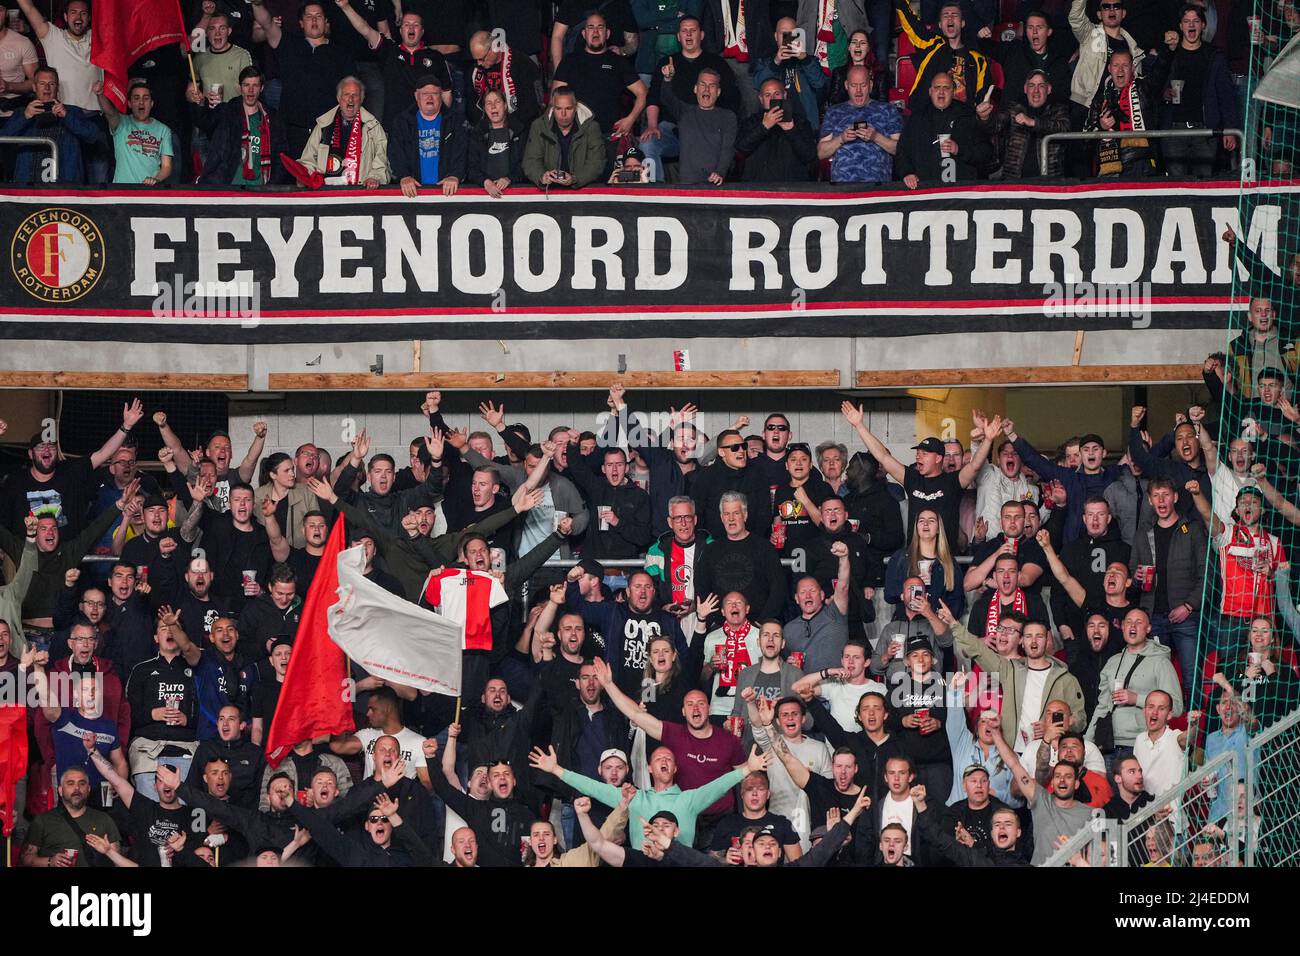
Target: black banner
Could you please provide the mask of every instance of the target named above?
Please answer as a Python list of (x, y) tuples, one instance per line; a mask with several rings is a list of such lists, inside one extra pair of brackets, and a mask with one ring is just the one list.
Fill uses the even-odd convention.
[(376, 340), (386, 338), (550, 338), (773, 335), (899, 336), (952, 331), (1223, 327), (1232, 291), (1232, 262), (1220, 236), (1229, 225), (1275, 263), (1280, 207), (1261, 198), (1244, 225), (1238, 225), (1238, 184), (1172, 182), (1124, 184), (1013, 184), (927, 190), (753, 192), (612, 187), (546, 195), (527, 189), (495, 201), (478, 192), (407, 199), (390, 191), (265, 192), (16, 190), (0, 198), (0, 233), (10, 244), (10, 266), (0, 278), (0, 333), (3, 337), (215, 343)]

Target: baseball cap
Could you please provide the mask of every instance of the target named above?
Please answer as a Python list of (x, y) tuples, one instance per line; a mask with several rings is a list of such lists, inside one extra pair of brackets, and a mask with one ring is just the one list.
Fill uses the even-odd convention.
[(145, 498), (142, 507), (143, 511), (152, 508), (167, 508), (167, 503), (163, 497), (155, 494)]
[(975, 772), (984, 772), (987, 776), (988, 771), (984, 766), (977, 764), (968, 765), (963, 771), (962, 776), (963, 780)]
[(1262, 500), (1264, 496), (1262, 491), (1257, 485), (1247, 484), (1240, 488), (1236, 495), (1236, 500), (1240, 500), (1241, 496), (1248, 494), (1256, 496)]
[(1040, 75), (1050, 80), (1049, 74), (1044, 70), (1040, 68), (1036, 68), (1029, 70), (1025, 77), (1026, 81), (1037, 75)]
[(1093, 433), (1089, 433), (1080, 437), (1079, 442), (1080, 449), (1086, 444), (1094, 443), (1105, 449), (1105, 442), (1100, 435)]
[(629, 159), (633, 159), (643, 161), (646, 159), (644, 152), (637, 147), (633, 146), (627, 149), (622, 155), (622, 158), (625, 162)]
[(444, 85), (441, 78), (433, 73), (425, 73), (418, 77), (413, 88), (417, 90), (425, 86), (432, 85), (440, 89), (444, 89)]
[(924, 634), (915, 634), (908, 637), (905, 646), (905, 656), (915, 651), (925, 650), (933, 653), (933, 649), (929, 639)]
[(912, 450), (919, 450), (939, 455), (941, 456), (945, 454), (945, 447), (943, 442), (939, 439), (935, 437), (929, 437), (920, 441), (917, 446), (912, 446)]
[(293, 643), (293, 638), (287, 634), (279, 634), (272, 638), (269, 651), (273, 652), (275, 648), (281, 645), (292, 647)]
[(624, 762), (625, 765), (629, 765), (629, 761), (625, 753), (621, 749), (615, 748), (611, 748), (602, 752), (598, 762), (598, 766), (602, 765), (606, 759), (613, 758), (617, 758)]
[(376, 540), (374, 535), (365, 528), (353, 526), (348, 529), (348, 538), (351, 545), (355, 545), (359, 543), (364, 539), (368, 539), (373, 542)]
[(662, 819), (668, 820), (670, 822), (674, 825), (679, 825), (677, 817), (672, 812), (665, 810), (655, 813), (648, 822), (653, 823), (657, 820)]
[(599, 562), (592, 558), (588, 557), (584, 557), (579, 561), (578, 566), (587, 574), (603, 579), (606, 573), (604, 567)]

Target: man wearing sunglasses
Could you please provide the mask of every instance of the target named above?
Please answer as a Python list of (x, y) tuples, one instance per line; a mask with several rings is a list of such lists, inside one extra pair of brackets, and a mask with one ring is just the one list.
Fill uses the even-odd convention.
[(696, 503), (697, 513), (707, 532), (715, 538), (721, 539), (727, 535), (720, 511), (722, 496), (730, 492), (738, 492), (744, 495), (747, 508), (745, 526), (749, 531), (766, 537), (771, 530), (772, 500), (772, 486), (781, 484), (786, 479), (783, 459), (786, 440), (781, 440), (782, 462), (779, 466), (779, 474), (771, 480), (761, 470), (765, 454), (751, 462), (746, 451), (746, 443), (738, 429), (725, 429), (716, 439), (717, 459), (713, 464), (699, 471), (690, 492)]
[(780, 413), (773, 413), (765, 419), (762, 435), (764, 450), (753, 462), (752, 467), (757, 468), (769, 487), (786, 483), (787, 473), (785, 461), (792, 436), (792, 429), (788, 418)]
[(1068, 19), (1079, 45), (1078, 59), (1071, 83), (1071, 99), (1074, 103), (1072, 123), (1073, 128), (1080, 128), (1082, 119), (1102, 87), (1107, 75), (1107, 65), (1112, 52), (1126, 49), (1131, 52), (1135, 71), (1139, 70), (1144, 53), (1136, 40), (1121, 26), (1126, 17), (1125, 0), (1102, 0), (1099, 9), (1100, 23), (1094, 23), (1089, 19), (1086, 9), (1086, 0), (1073, 0)]

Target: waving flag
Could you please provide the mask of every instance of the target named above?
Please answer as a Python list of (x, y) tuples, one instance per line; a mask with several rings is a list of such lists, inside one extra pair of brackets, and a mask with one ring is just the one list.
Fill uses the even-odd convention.
[(182, 43), (188, 51), (188, 38), (178, 0), (97, 0), (94, 4), (91, 62), (104, 70), (104, 93), (120, 111), (126, 112), (127, 84), (130, 67), (138, 59), (153, 50), (171, 43)]

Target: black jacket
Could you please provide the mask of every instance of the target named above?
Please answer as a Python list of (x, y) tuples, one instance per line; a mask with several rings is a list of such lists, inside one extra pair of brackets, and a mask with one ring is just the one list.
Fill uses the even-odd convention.
[(969, 847), (958, 842), (952, 833), (947, 832), (939, 823), (939, 812), (928, 806), (926, 810), (916, 816), (916, 822), (920, 827), (931, 858), (940, 857), (959, 867), (1005, 866), (1014, 867), (1027, 867), (1030, 863), (1014, 848), (1004, 850), (993, 847)]
[[(928, 103), (922, 108), (913, 112), (905, 122), (897, 146), (894, 167), (899, 179), (915, 174), (922, 182), (963, 182), (980, 179), (994, 157), (990, 141), (972, 108), (958, 101), (954, 102), (941, 112)], [(941, 133), (951, 135), (959, 151), (947, 158), (935, 141)], [(945, 158), (953, 159), (954, 180), (944, 180)]]
[[(560, 765), (569, 768), (577, 767), (576, 746), (588, 721), (587, 706), (577, 697), (569, 699), (555, 718), (548, 739), (554, 743)], [(629, 721), (607, 698), (602, 696), (603, 709), (594, 718), (601, 722), (604, 740), (602, 750), (614, 748), (627, 752), (629, 737)], [(557, 784), (556, 788), (568, 801), (579, 795), (556, 777), (551, 775), (546, 782)]]
[[(242, 146), (244, 126), (242, 97), (236, 97), (215, 108), (190, 104), (191, 122), (208, 135), (208, 148), (203, 158), (203, 170), (197, 182), (204, 185), (231, 186), (242, 165)], [(262, 148), (270, 152), (269, 185), (280, 185), (292, 183), (293, 179), (283, 166), (280, 155), (290, 150), (285, 135), (285, 126), (278, 113), (261, 104), (267, 115), (272, 140)]]
[(858, 532), (866, 541), (868, 555), (880, 572), (879, 583), (866, 582), (875, 586), (884, 585), (884, 564), (906, 541), (900, 504), (891, 495), (886, 481), (877, 481), (861, 492), (853, 491), (844, 499), (850, 520), (858, 522)]
[(747, 526), (751, 532), (767, 536), (771, 530), (771, 491), (759, 471), (751, 465), (739, 470), (732, 469), (720, 460), (697, 472), (690, 494), (695, 500), (699, 525), (716, 539), (725, 537), (719, 509), (721, 496), (726, 492), (738, 491), (746, 495), (748, 509)]
[(816, 157), (816, 135), (804, 119), (797, 119), (789, 132), (778, 126), (764, 127), (762, 113), (750, 117), (742, 123), (738, 132), (735, 145), (736, 150), (745, 156), (741, 179), (747, 182), (806, 182), (812, 180), (812, 170)]
[(231, 773), (230, 798), (239, 806), (252, 810), (257, 809), (264, 766), (264, 754), (262, 749), (243, 737), (230, 743), (216, 737), (201, 742), (194, 755), (192, 765), (197, 773), (196, 779), (200, 779), (208, 760), (219, 758), (227, 762)]
[[(695, 592), (697, 596), (717, 595), (720, 601), (729, 591), (741, 591), (750, 606), (752, 619), (782, 618), (788, 595), (786, 575), (777, 552), (770, 544), (766, 536), (751, 533), (740, 541), (731, 541), (724, 535), (705, 545), (697, 545), (695, 565)], [(712, 620), (709, 627), (717, 625), (717, 620)]]
[(868, 737), (865, 731), (846, 732), (831, 714), (823, 699), (816, 697), (810, 701), (809, 712), (813, 719), (813, 729), (824, 736), (833, 748), (846, 746), (853, 750), (858, 762), (858, 771), (854, 783), (866, 787), (873, 801), (879, 800), (886, 792), (884, 771), (886, 762), (893, 757), (906, 755), (898, 735), (892, 733), (883, 743), (878, 745)]
[[(481, 187), (487, 176), (485, 167), (490, 145), (488, 139), (490, 126), (485, 118), (472, 128), (468, 133), (467, 185)], [(512, 184), (522, 184), (525, 180), (522, 165), (528, 127), (520, 124), (517, 118), (512, 115), (508, 120), (508, 127), (510, 134), (508, 145), (509, 170), (507, 175)]]
[(506, 800), (499, 799), (493, 792), (486, 800), (478, 800), (451, 786), (441, 773), (433, 772), (431, 776), (436, 794), (453, 810), (462, 817), (474, 832), (478, 841), (481, 866), (522, 866), (522, 858), (520, 848), (523, 840), (529, 836), (531, 825), (537, 818), (533, 811), (516, 796)]
[[(409, 176), (420, 182), (420, 165), (418, 141), (418, 108), (414, 104), (393, 119), (388, 134), (388, 156), (393, 181), (398, 182)], [(438, 175), (440, 180), (452, 176), (463, 182), (467, 179), (467, 160), (468, 134), (461, 116), (454, 111), (442, 112)]]
[[(569, 475), (584, 493), (591, 514), (584, 540), (584, 555), (597, 559), (640, 559), (652, 539), (650, 508), (650, 500), (647, 494), (629, 480), (618, 486), (611, 486), (603, 475), (595, 475), (579, 464), (569, 469)], [(612, 508), (618, 522), (601, 531), (600, 508)]]
[(414, 827), (406, 821), (392, 830), (390, 846), (385, 848), (374, 843), (368, 832), (363, 831), (356, 837), (344, 836), (322, 811), (307, 808), (295, 802), (290, 808), (289, 815), (302, 826), (311, 831), (313, 841), (319, 845), (319, 849), (340, 865), (346, 867), (385, 867), (436, 866), (438, 861), (415, 832)]

